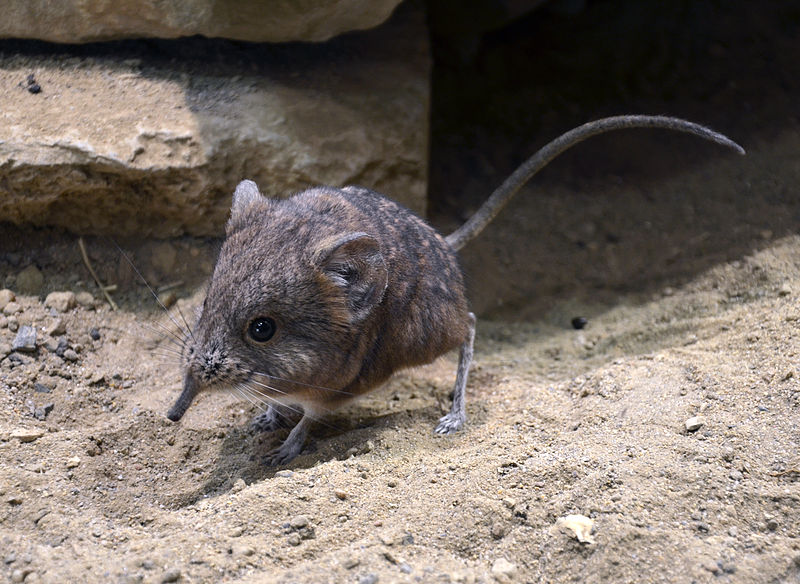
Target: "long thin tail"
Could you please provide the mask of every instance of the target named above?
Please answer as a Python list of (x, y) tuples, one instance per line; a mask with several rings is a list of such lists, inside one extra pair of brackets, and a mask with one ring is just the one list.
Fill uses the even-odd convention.
[(445, 238), (448, 244), (455, 250), (459, 250), (480, 233), (526, 182), (564, 151), (590, 137), (610, 131), (631, 128), (658, 128), (686, 132), (728, 147), (743, 155), (745, 151), (740, 145), (723, 135), (701, 125), (678, 118), (662, 116), (634, 115), (625, 115), (604, 118), (584, 124), (565, 133), (544, 146), (514, 171), (491, 195), (472, 217), (459, 228)]

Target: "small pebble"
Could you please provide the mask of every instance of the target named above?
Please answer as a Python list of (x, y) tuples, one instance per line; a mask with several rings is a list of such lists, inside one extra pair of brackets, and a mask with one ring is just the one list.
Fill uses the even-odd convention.
[(33, 327), (26, 325), (20, 327), (18, 332), (12, 344), (12, 351), (29, 352), (35, 351), (36, 347), (36, 331)]
[(77, 456), (75, 456), (68, 459), (67, 458), (66, 464), (66, 468), (69, 469), (75, 468), (79, 466), (81, 462), (81, 459)]
[(232, 494), (233, 493), (237, 493), (245, 489), (247, 485), (245, 481), (242, 478), (238, 478), (234, 483), (231, 489)]
[(293, 476), (294, 472), (290, 470), (281, 470), (277, 472), (276, 471), (275, 476), (280, 477), (287, 478)]
[(94, 306), (95, 300), (94, 296), (90, 293), (86, 291), (76, 293), (75, 297), (76, 303), (85, 308), (89, 308)]
[(299, 546), (301, 542), (301, 539), (299, 535), (295, 533), (291, 533), (293, 534), (290, 534), (287, 541), (288, 541), (289, 545), (294, 546)]
[(348, 493), (342, 490), (334, 490), (334, 494), (338, 500), (346, 500), (348, 497)]
[(363, 576), (358, 580), (359, 584), (376, 584), (379, 580), (379, 576), (373, 573)]
[(299, 515), (294, 517), (290, 520), (290, 524), (291, 528), (296, 530), (301, 529), (309, 525), (309, 520), (307, 516), (303, 515)]
[(66, 326), (64, 320), (60, 318), (57, 318), (46, 327), (45, 331), (49, 336), (54, 337), (60, 336), (66, 334)]
[(509, 578), (515, 574), (517, 568), (516, 565), (510, 562), (504, 558), (498, 558), (492, 565), (491, 569), (491, 573), (496, 576), (505, 577)]
[(704, 418), (701, 416), (695, 416), (690, 418), (685, 421), (685, 427), (688, 432), (695, 432), (703, 426), (705, 422)]
[(4, 309), (7, 304), (15, 300), (15, 295), (11, 290), (7, 289), (2, 289), (0, 292), (0, 311)]
[(74, 362), (78, 360), (79, 357), (76, 351), (72, 349), (66, 349), (63, 353), (63, 358), (68, 361)]
[(36, 429), (24, 429), (20, 428), (12, 431), (10, 435), (12, 439), (16, 439), (23, 443), (27, 443), (32, 442), (42, 437), (46, 433), (42, 430)]
[(34, 416), (37, 420), (44, 421), (52, 410), (54, 409), (54, 403), (50, 402), (42, 406), (35, 408), (34, 412)]
[(57, 291), (49, 293), (44, 302), (45, 307), (52, 308), (59, 312), (66, 312), (75, 307), (76, 303), (75, 293), (69, 291)]
[(179, 581), (181, 577), (181, 573), (178, 569), (174, 569), (166, 572), (161, 578), (160, 582), (163, 584), (167, 584)]
[(729, 479), (736, 481), (741, 481), (743, 478), (743, 474), (741, 471), (737, 470), (732, 470), (729, 475)]
[(12, 302), (7, 303), (3, 309), (3, 314), (7, 316), (11, 316), (16, 314), (22, 312), (22, 306), (18, 303), (14, 301), (10, 301)]
[(24, 581), (26, 574), (23, 570), (19, 569), (15, 569), (11, 575), (11, 582), (17, 584), (15, 583), (20, 583)]
[(588, 323), (588, 318), (582, 317), (576, 317), (571, 320), (571, 324), (574, 329), (579, 330), (583, 329)]
[(100, 339), (101, 335), (98, 329), (96, 328), (91, 328), (89, 334), (92, 339), (96, 341)]

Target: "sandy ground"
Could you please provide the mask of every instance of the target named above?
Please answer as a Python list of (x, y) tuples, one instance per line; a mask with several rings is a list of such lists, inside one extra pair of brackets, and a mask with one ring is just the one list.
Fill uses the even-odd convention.
[[(736, 83), (717, 83), (692, 52), (684, 56), (700, 68), (685, 75), (707, 78), (715, 90), (686, 89), (666, 97), (615, 95), (591, 110), (577, 108), (572, 117), (587, 119), (634, 103), (636, 111), (673, 112), (709, 122), (744, 143), (749, 155), (742, 159), (689, 139), (627, 136), (583, 147), (527, 191), (463, 255), (480, 320), (468, 395), (468, 427), (454, 437), (435, 437), (431, 430), (447, 406), (456, 356), (395, 376), (385, 387), (318, 425), (305, 451), (287, 467), (267, 468), (260, 462), (278, 438), (251, 434), (246, 425), (259, 408), (228, 393), (199, 396), (179, 425), (164, 417), (180, 390), (180, 367), (166, 329), (175, 330), (113, 244), (102, 238), (85, 238), (91, 261), (104, 282), (116, 284), (120, 311), (112, 311), (90, 279), (73, 236), (46, 230), (0, 229), (0, 285), (14, 294), (0, 293), (0, 575), (13, 582), (690, 582), (757, 583), (800, 582), (800, 331), (800, 218), (797, 95), (798, 42), (788, 33), (768, 38), (774, 54), (753, 43), (742, 49), (792, 66), (783, 77), (742, 61), (738, 48), (699, 49), (706, 58), (737, 71)], [(119, 241), (146, 278), (191, 319), (219, 242), (187, 238), (163, 242)], [(479, 201), (506, 168), (495, 161), (515, 143), (482, 135), (465, 167), (484, 177), (465, 185), (454, 165), (436, 164), (432, 185), (463, 184), (465, 201)], [(591, 518), (594, 543), (580, 542), (557, 522), (571, 513)], [(11, 351), (16, 338), (28, 325), (37, 332), (31, 351)], [(541, 142), (573, 122), (556, 111), (545, 125)], [(77, 293), (79, 302), (72, 308), (45, 299), (52, 290)], [(460, 218), (444, 201), (436, 221), (447, 228)], [(667, 88), (684, 87), (681, 76), (661, 80)], [(461, 144), (456, 140), (435, 152), (434, 160)], [(569, 325), (578, 315), (589, 319), (581, 331)]]
[[(37, 330), (37, 351), (12, 353), (0, 362), (0, 495), (0, 537), (4, 575), (13, 581), (160, 582), (176, 581), (389, 582), (587, 581), (592, 582), (788, 582), (800, 578), (798, 415), (800, 404), (799, 337), (800, 236), (772, 240), (760, 252), (717, 266), (684, 285), (641, 303), (622, 303), (592, 317), (583, 331), (536, 322), (481, 321), (469, 393), (469, 427), (455, 437), (434, 437), (431, 429), (443, 411), (454, 373), (454, 357), (396, 376), (385, 388), (319, 425), (307, 450), (285, 469), (265, 468), (259, 460), (274, 444), (273, 437), (249, 435), (246, 424), (257, 408), (228, 394), (201, 396), (178, 425), (163, 416), (180, 389), (177, 359), (158, 357), (170, 347), (159, 327), (171, 325), (164, 315), (130, 305), (114, 313), (100, 300), (61, 313), (33, 296), (16, 296), (19, 311), (0, 320), (0, 355), (16, 337), (13, 328), (31, 325)], [(558, 517), (579, 513), (594, 520), (594, 543), (582, 543), (554, 527)], [(75, 354), (51, 352), (61, 337)], [(685, 421), (699, 415), (703, 426), (687, 432)], [(60, 320), (66, 334), (47, 334)], [(177, 304), (190, 313), (192, 300)]]

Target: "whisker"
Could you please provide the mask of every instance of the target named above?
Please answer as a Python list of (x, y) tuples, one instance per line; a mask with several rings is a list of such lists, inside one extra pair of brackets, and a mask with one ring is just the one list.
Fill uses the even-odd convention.
[[(344, 390), (339, 390), (327, 387), (296, 381), (267, 374), (262, 372), (252, 370), (248, 372), (253, 375), (261, 376), (279, 381), (313, 389), (316, 389), (333, 393), (339, 393), (345, 395), (352, 395), (352, 393)], [(268, 385), (263, 387), (269, 387)]]
[(164, 311), (177, 329), (182, 330), (194, 339), (192, 331), (184, 319), (184, 323), (187, 327), (183, 329), (160, 299), (154, 289), (150, 285), (132, 261), (125, 252), (113, 238), (111, 238), (112, 241), (127, 262), (142, 281), (150, 292), (158, 304)]

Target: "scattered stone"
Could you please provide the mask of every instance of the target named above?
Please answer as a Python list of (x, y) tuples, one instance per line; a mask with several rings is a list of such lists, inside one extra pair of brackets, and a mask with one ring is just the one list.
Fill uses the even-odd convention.
[(66, 464), (66, 468), (69, 469), (77, 468), (80, 465), (81, 461), (80, 457), (76, 456), (67, 459)]
[(11, 290), (7, 289), (2, 289), (0, 292), (0, 310), (4, 309), (7, 304), (15, 300), (15, 294)]
[(309, 524), (309, 519), (304, 515), (298, 515), (290, 520), (290, 527), (295, 530), (298, 530), (308, 526)]
[(12, 351), (29, 352), (35, 351), (36, 347), (36, 331), (33, 327), (26, 325), (20, 327), (18, 332), (12, 344)]
[(68, 343), (65, 337), (59, 337), (57, 345), (55, 351), (54, 351), (56, 355), (60, 357), (64, 357), (64, 353), (66, 352), (69, 347)]
[(59, 312), (66, 312), (75, 307), (76, 303), (75, 293), (69, 291), (57, 291), (49, 293), (44, 302), (45, 307), (52, 308)]
[(387, 481), (387, 486), (391, 488), (393, 488), (397, 486), (397, 481), (393, 479), (391, 479)]
[(338, 500), (346, 500), (348, 497), (348, 493), (342, 490), (338, 489), (334, 490), (334, 494)]
[(22, 504), (24, 499), (23, 499), (21, 495), (17, 494), (15, 495), (11, 495), (7, 500), (8, 504), (12, 505), (13, 506), (20, 505)]
[(46, 327), (45, 331), (49, 336), (53, 337), (57, 337), (66, 334), (66, 324), (62, 318), (58, 318), (53, 321)]
[(247, 557), (253, 556), (255, 554), (255, 550), (252, 546), (244, 545), (242, 546), (237, 546), (234, 550), (234, 554)]
[(85, 308), (89, 308), (94, 306), (95, 302), (94, 296), (90, 293), (86, 291), (81, 291), (76, 294), (75, 297), (77, 304)]
[(743, 478), (743, 473), (740, 471), (735, 469), (730, 472), (729, 477), (732, 480), (737, 481), (741, 481)]
[(7, 356), (13, 351), (12, 346), (10, 343), (0, 342), (0, 360), (1, 360)]
[(290, 470), (281, 470), (277, 472), (276, 471), (275, 476), (284, 478), (288, 478), (292, 476), (293, 476), (294, 472)]
[(290, 534), (287, 540), (289, 544), (290, 545), (295, 547), (300, 545), (301, 541), (301, 540), (300, 536), (296, 533), (291, 533), (293, 534)]
[(22, 583), (27, 575), (27, 573), (21, 569), (15, 569), (11, 575), (11, 582), (16, 584), (17, 583)]
[(34, 264), (28, 266), (17, 274), (16, 287), (21, 294), (34, 295), (38, 295), (39, 294), (44, 283), (44, 277), (41, 272)]
[(172, 569), (163, 574), (160, 581), (163, 584), (167, 584), (180, 581), (181, 575), (180, 570)]
[(515, 574), (517, 569), (516, 565), (503, 558), (498, 558), (492, 565), (491, 572), (495, 577), (510, 578)]
[(100, 340), (101, 336), (100, 331), (96, 328), (91, 328), (89, 334), (91, 338), (91, 339), (95, 341)]
[(359, 584), (376, 584), (379, 580), (379, 576), (373, 573), (363, 576), (358, 580)]
[(76, 351), (72, 349), (66, 349), (63, 353), (63, 358), (67, 361), (73, 362), (77, 361), (79, 357)]
[(3, 309), (3, 314), (7, 316), (11, 316), (21, 312), (23, 310), (21, 305), (15, 301), (12, 301), (7, 303)]
[(771, 518), (767, 518), (766, 525), (766, 526), (769, 531), (775, 531), (779, 527), (779, 523), (778, 522), (774, 517), (769, 517)]
[(42, 406), (35, 408), (34, 412), (34, 416), (37, 420), (44, 421), (52, 410), (54, 409), (54, 403), (50, 402)]
[(10, 435), (11, 439), (16, 439), (23, 443), (32, 442), (45, 435), (45, 430), (35, 429), (30, 429), (20, 428), (12, 431)]
[(579, 542), (591, 544), (596, 543), (591, 533), (594, 526), (594, 521), (588, 517), (582, 515), (574, 514), (559, 518), (556, 522), (556, 526), (563, 531), (568, 531), (577, 538)]
[(695, 416), (690, 418), (685, 421), (685, 427), (687, 432), (694, 432), (700, 429), (705, 423), (705, 419), (701, 416)]
[(240, 492), (246, 488), (246, 483), (242, 478), (238, 478), (234, 483), (231, 489), (231, 493), (236, 493)]
[(571, 324), (574, 329), (579, 330), (583, 329), (588, 323), (588, 318), (582, 317), (576, 317), (571, 320)]
[(496, 521), (491, 528), (491, 534), (494, 539), (498, 540), (503, 538), (507, 534), (508, 530), (507, 526), (501, 521)]

